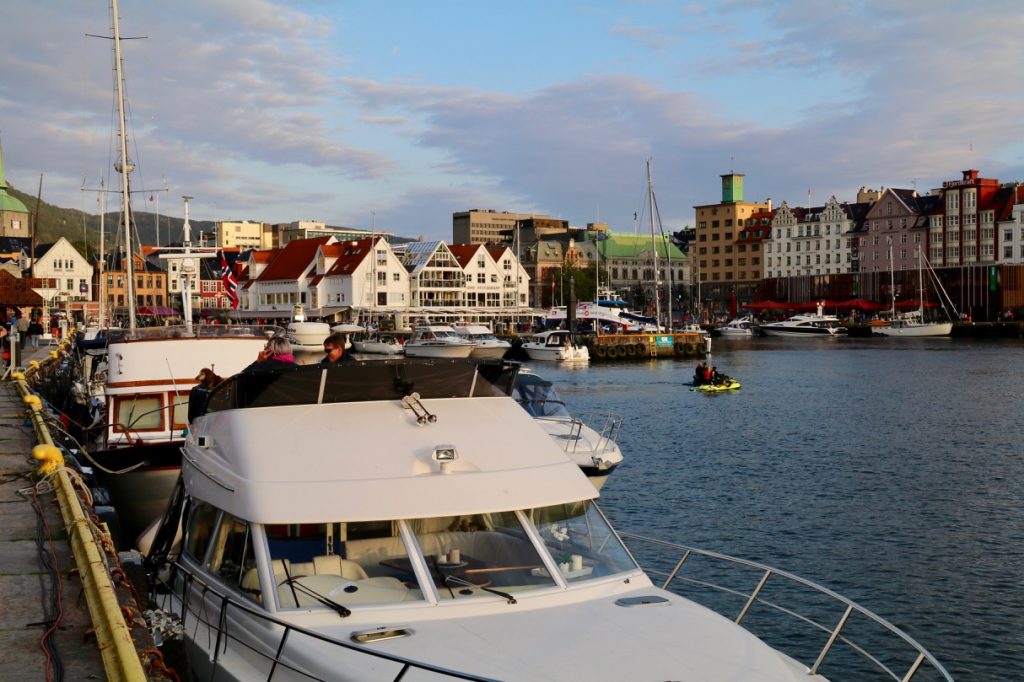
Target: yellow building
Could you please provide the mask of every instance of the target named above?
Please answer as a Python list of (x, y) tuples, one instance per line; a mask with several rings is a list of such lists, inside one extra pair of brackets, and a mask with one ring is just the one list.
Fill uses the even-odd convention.
[(754, 300), (763, 272), (761, 242), (747, 240), (744, 233), (747, 220), (755, 213), (771, 209), (770, 200), (763, 202), (748, 202), (743, 200), (743, 174), (730, 173), (722, 175), (722, 198), (720, 203), (694, 206), (696, 213), (695, 244), (691, 244), (690, 257), (693, 262), (693, 276), (699, 279), (701, 300), (712, 305), (715, 310), (727, 310), (734, 293), (738, 300)]
[(267, 223), (247, 221), (224, 221), (216, 223), (216, 243), (219, 248), (237, 248), (241, 250), (258, 249), (269, 249), (274, 247), (272, 227)]

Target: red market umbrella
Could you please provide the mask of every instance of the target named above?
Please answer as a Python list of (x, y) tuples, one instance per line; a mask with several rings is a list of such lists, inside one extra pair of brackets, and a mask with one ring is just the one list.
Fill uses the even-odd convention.
[(932, 308), (937, 307), (937, 304), (929, 301), (924, 301), (923, 304), (920, 300), (912, 299), (898, 301), (895, 305), (896, 308), (901, 310), (914, 309), (919, 307)]

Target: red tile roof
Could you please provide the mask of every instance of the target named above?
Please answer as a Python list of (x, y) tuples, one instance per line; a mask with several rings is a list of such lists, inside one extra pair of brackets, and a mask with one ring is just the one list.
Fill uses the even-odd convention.
[(319, 247), (333, 241), (333, 236), (310, 239), (301, 239), (290, 242), (283, 249), (279, 250), (257, 279), (262, 282), (278, 280), (297, 280), (303, 273), (313, 260)]
[(340, 247), (336, 262), (324, 276), (336, 276), (351, 275), (355, 270), (372, 252), (372, 239), (367, 238), (353, 241), (339, 242), (336, 246)]
[(465, 269), (483, 246), (479, 244), (459, 244), (457, 245), (451, 245), (448, 247), (450, 251), (456, 259), (460, 266)]

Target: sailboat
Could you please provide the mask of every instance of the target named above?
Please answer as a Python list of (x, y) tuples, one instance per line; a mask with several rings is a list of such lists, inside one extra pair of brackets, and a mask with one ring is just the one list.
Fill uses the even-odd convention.
[[(942, 337), (951, 335), (953, 325), (951, 321), (941, 322), (934, 321), (930, 322), (924, 320), (924, 305), (923, 256), (922, 251), (918, 247), (918, 272), (919, 278), (918, 309), (896, 316), (895, 300), (896, 296), (894, 282), (892, 288), (892, 318), (889, 325), (875, 328), (876, 333), (886, 336), (910, 338), (923, 337)], [(892, 247), (890, 243), (890, 274), (893, 279), (892, 266)]]
[(121, 174), (120, 191), (122, 203), (121, 219), (126, 248), (128, 327), (116, 336), (111, 335), (107, 348), (107, 372), (102, 394), (102, 419), (88, 448), (102, 485), (109, 490), (127, 537), (131, 537), (161, 515), (181, 469), (181, 446), (187, 429), (188, 397), (201, 368), (209, 368), (222, 377), (232, 376), (254, 360), (266, 343), (267, 334), (283, 330), (245, 325), (194, 325), (192, 321), (192, 293), (198, 291), (201, 259), (217, 256), (217, 248), (192, 247), (187, 195), (185, 201), (182, 247), (165, 247), (159, 257), (167, 262), (168, 274), (176, 276), (182, 298), (183, 325), (141, 327), (137, 325), (133, 267), (134, 239), (128, 174), (135, 168), (128, 155), (118, 4), (112, 0), (113, 39), (120, 146), (120, 157), (114, 167)]

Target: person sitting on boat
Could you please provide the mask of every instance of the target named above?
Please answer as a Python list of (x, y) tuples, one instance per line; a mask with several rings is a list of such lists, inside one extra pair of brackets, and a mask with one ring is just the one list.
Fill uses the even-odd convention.
[(693, 380), (693, 384), (696, 386), (702, 385), (705, 380), (705, 376), (707, 368), (706, 363), (702, 361), (696, 368)]
[(197, 417), (205, 413), (210, 391), (216, 386), (223, 381), (222, 377), (216, 375), (212, 369), (208, 368), (203, 368), (196, 377), (197, 385), (193, 387), (189, 395), (188, 406), (188, 423), (191, 423)]
[(333, 367), (348, 361), (348, 359), (344, 352), (345, 342), (345, 334), (341, 332), (334, 332), (323, 341), (324, 357), (319, 361), (318, 366), (323, 367)]
[(721, 384), (723, 379), (723, 375), (719, 373), (716, 366), (711, 367), (711, 374), (710, 381), (713, 385), (717, 385)]
[(709, 384), (713, 383), (714, 373), (714, 368), (708, 367), (707, 364), (704, 364), (704, 378), (703, 383)]
[(295, 366), (295, 360), (290, 342), (283, 335), (275, 335), (269, 339), (263, 350), (259, 352), (257, 359), (241, 371), (246, 372), (272, 370)]

